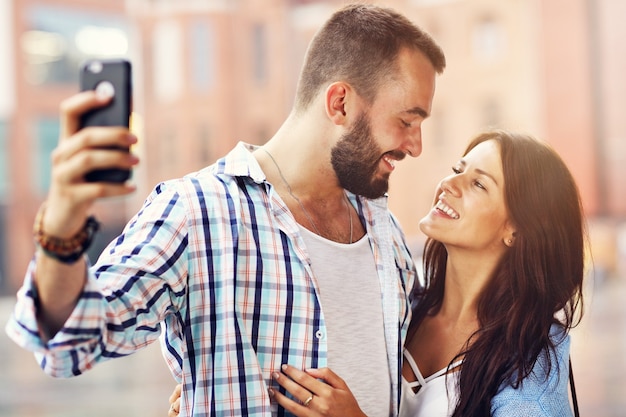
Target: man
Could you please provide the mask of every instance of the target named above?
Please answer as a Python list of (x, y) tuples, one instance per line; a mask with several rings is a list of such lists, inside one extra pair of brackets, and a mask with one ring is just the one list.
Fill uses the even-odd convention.
[[(112, 242), (94, 267), (87, 268), (84, 256), (72, 261), (59, 256), (52, 247), (40, 248), (29, 269), (7, 332), (16, 342), (42, 356), (42, 368), (53, 376), (75, 376), (98, 362), (131, 353), (157, 339), (165, 322), (162, 344), (170, 370), (182, 385), (180, 416), (281, 415), (268, 394), (268, 388), (279, 389), (270, 374), (286, 363), (301, 368), (332, 366), (340, 371), (368, 415), (393, 415), (397, 414), (401, 351), (410, 316), (408, 293), (416, 274), (399, 225), (387, 209), (385, 194), (396, 161), (421, 154), (421, 124), (430, 114), (436, 76), (446, 67), (444, 55), (432, 39), (407, 19), (390, 9), (356, 4), (337, 11), (317, 34), (307, 53), (292, 112), (274, 136), (262, 148), (241, 144), (212, 166), (187, 176), (158, 185), (118, 239)], [(84, 174), (98, 167), (132, 167), (138, 159), (118, 152), (98, 150), (94, 147), (127, 145), (136, 141), (124, 128), (77, 128), (80, 113), (107, 102), (89, 91), (65, 100), (61, 113), (62, 137), (53, 157), (52, 183), (47, 201), (36, 222), (38, 236), (83, 250), (90, 234), (89, 209), (97, 198), (132, 193), (133, 186), (83, 182)], [(355, 348), (368, 358), (368, 373), (352, 361)], [(314, 399), (300, 398), (307, 406), (315, 407)]]

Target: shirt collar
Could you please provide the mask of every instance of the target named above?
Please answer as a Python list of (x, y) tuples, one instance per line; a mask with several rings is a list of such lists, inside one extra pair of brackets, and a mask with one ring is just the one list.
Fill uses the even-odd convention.
[(252, 152), (260, 147), (243, 142), (238, 142), (236, 146), (224, 157), (217, 162), (217, 175), (222, 174), (237, 177), (248, 177), (257, 183), (261, 183), (265, 181), (266, 177)]

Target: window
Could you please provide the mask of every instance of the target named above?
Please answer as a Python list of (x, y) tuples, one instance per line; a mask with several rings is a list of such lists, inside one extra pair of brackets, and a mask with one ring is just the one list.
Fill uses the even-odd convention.
[(505, 48), (505, 41), (503, 32), (499, 23), (493, 17), (484, 17), (475, 25), (473, 36), (473, 48), (474, 54), (477, 60), (482, 61), (492, 62), (498, 59), (502, 54)]
[[(15, 24), (12, 11), (13, 5), (11, 1), (0, 1), (0, 64), (0, 93), (0, 123), (15, 111), (16, 99), (15, 72), (15, 40)], [(0, 132), (0, 136), (4, 133)]]
[(176, 133), (175, 126), (170, 125), (164, 126), (159, 134), (159, 143), (161, 155), (159, 155), (160, 162), (159, 163), (159, 174), (160, 178), (164, 178), (176, 176), (179, 168), (179, 163), (178, 158), (181, 152)]
[(212, 25), (208, 22), (198, 20), (191, 23), (190, 28), (190, 46), (189, 50), (190, 56), (189, 58), (191, 74), (191, 78), (193, 90), (201, 93), (209, 91), (216, 81), (216, 38)]
[(9, 190), (9, 180), (8, 157), (8, 127), (6, 122), (0, 121), (0, 201), (4, 200), (8, 194)]
[(7, 210), (6, 205), (0, 204), (0, 296), (7, 295), (9, 294), (8, 276), (7, 272), (8, 268), (7, 256), (9, 247), (9, 242), (7, 222)]
[(26, 62), (25, 69), (26, 78), (29, 83), (35, 85), (76, 83), (77, 77), (77, 69), (82, 62), (89, 58), (123, 57), (129, 54), (129, 41), (126, 23), (121, 16), (103, 14), (94, 12), (78, 11), (69, 7), (33, 5), (26, 12), (26, 29), (19, 39), (19, 46)]
[(266, 58), (267, 54), (266, 47), (267, 43), (265, 26), (261, 24), (255, 24), (253, 27), (253, 58), (254, 80), (261, 84), (267, 79), (267, 65)]
[(198, 157), (199, 166), (206, 166), (215, 161), (214, 153), (212, 148), (211, 139), (210, 129), (208, 125), (204, 124), (200, 124), (197, 129), (197, 138), (198, 142), (197, 146), (199, 159)]
[(51, 153), (57, 147), (60, 128), (59, 122), (57, 118), (47, 117), (40, 117), (35, 124), (35, 142), (36, 146), (35, 148), (33, 165), (36, 173), (33, 177), (34, 183), (34, 189), (41, 194), (45, 194), (49, 188), (50, 184), (51, 160)]
[(416, 6), (439, 6), (460, 1), (461, 0), (411, 0), (411, 3)]
[(153, 50), (154, 90), (157, 97), (164, 102), (169, 102), (177, 100), (182, 93), (184, 76), (183, 65), (184, 58), (183, 51), (182, 31), (179, 23), (173, 20), (164, 20), (157, 23), (154, 32)]
[(483, 104), (482, 113), (483, 125), (492, 128), (497, 128), (500, 124), (502, 120), (501, 107), (496, 99), (487, 99)]

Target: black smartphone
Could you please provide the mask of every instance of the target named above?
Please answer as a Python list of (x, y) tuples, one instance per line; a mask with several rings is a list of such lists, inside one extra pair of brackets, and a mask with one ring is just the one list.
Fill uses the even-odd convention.
[[(113, 98), (107, 106), (95, 109), (83, 114), (80, 120), (81, 128), (89, 126), (118, 126), (129, 127), (132, 108), (132, 70), (131, 63), (124, 59), (110, 59), (106, 60), (95, 59), (84, 62), (80, 70), (80, 91), (106, 89), (113, 92)], [(91, 171), (85, 175), (85, 180), (89, 182), (107, 182), (122, 183), (129, 179), (132, 171), (124, 169), (112, 168)], [(122, 151), (130, 152), (130, 148), (121, 148)]]

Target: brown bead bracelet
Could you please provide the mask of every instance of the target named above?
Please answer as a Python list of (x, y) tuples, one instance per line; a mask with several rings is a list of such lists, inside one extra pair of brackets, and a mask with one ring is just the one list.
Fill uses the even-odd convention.
[(45, 234), (43, 230), (43, 218), (46, 206), (44, 203), (39, 210), (35, 220), (33, 232), (35, 243), (45, 254), (63, 263), (68, 264), (76, 262), (89, 248), (100, 225), (94, 216), (89, 216), (86, 221), (82, 229), (75, 235), (69, 238), (61, 238)]

